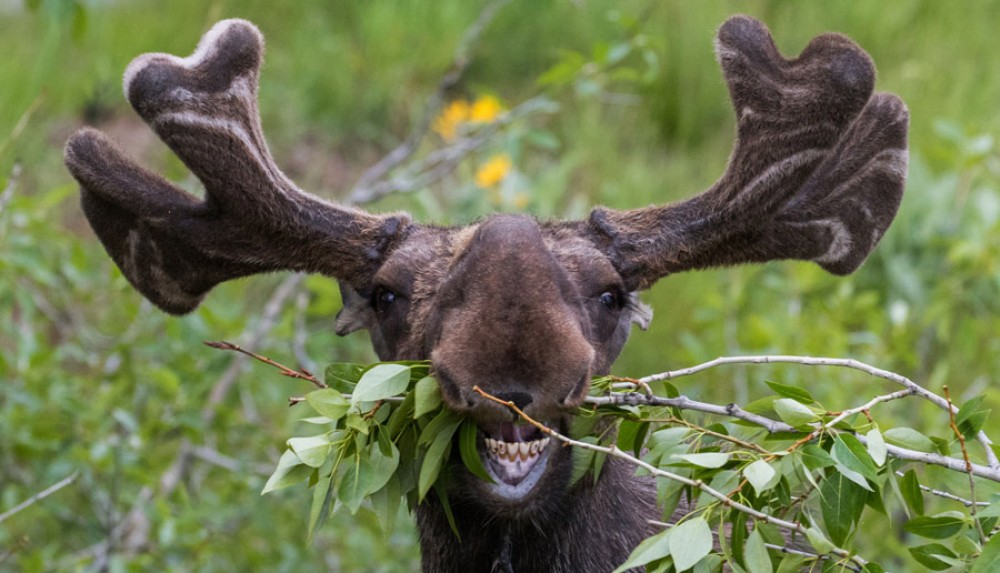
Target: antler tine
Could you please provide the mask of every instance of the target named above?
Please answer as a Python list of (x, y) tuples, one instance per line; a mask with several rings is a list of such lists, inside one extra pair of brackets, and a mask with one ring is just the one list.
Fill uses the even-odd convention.
[(201, 201), (132, 162), (98, 131), (85, 129), (73, 136), (66, 146), (66, 164), (82, 186), (84, 211), (109, 253), (136, 288), (162, 309), (179, 314), (194, 309), (208, 290), (225, 279), (283, 269), (325, 273), (356, 286), (364, 283), (410, 223), (406, 216), (379, 216), (331, 204), (299, 190), (275, 165), (262, 134), (257, 106), (257, 81), (263, 54), (263, 37), (252, 24), (238, 19), (220, 22), (204, 35), (195, 52), (185, 59), (166, 54), (147, 54), (134, 59), (124, 74), (124, 93), (136, 111), (204, 184), (207, 198)]
[(900, 99), (890, 94), (872, 94), (876, 73), (868, 55), (844, 35), (826, 34), (816, 37), (796, 59), (782, 58), (765, 26), (752, 18), (737, 15), (719, 29), (716, 46), (737, 118), (737, 142), (724, 175), (706, 192), (682, 203), (621, 212), (598, 208), (589, 217), (595, 240), (611, 254), (630, 287), (645, 288), (664, 275), (689, 269), (791, 258), (815, 261), (829, 271), (842, 275), (857, 269), (877, 243), (898, 210), (906, 172), (908, 112)]

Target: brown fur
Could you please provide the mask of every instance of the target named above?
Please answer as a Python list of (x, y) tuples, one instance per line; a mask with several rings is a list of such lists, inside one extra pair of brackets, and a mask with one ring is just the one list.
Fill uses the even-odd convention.
[[(493, 215), (465, 228), (445, 228), (413, 224), (405, 215), (375, 215), (326, 203), (297, 189), (273, 164), (259, 126), (255, 92), (264, 49), (260, 33), (246, 21), (227, 21), (213, 27), (190, 59), (157, 54), (138, 57), (126, 70), (126, 95), (139, 114), (206, 185), (204, 202), (132, 162), (98, 131), (82, 130), (66, 144), (66, 164), (81, 185), (84, 211), (111, 256), (139, 291), (168, 313), (192, 311), (214, 284), (240, 276), (285, 269), (327, 274), (340, 280), (345, 305), (336, 322), (339, 335), (367, 328), (380, 359), (431, 359), (447, 406), (474, 419), (485, 432), (511, 421), (511, 413), (472, 391), (474, 385), (518, 403), (530, 415), (566, 432), (574, 408), (585, 398), (591, 376), (607, 373), (625, 343), (632, 323), (647, 324), (649, 317), (636, 295), (665, 275), (691, 269), (783, 259), (812, 260), (838, 275), (856, 270), (881, 237), (899, 208), (906, 168), (907, 111), (893, 94), (873, 94), (874, 68), (866, 53), (839, 34), (819, 35), (795, 60), (782, 58), (762, 23), (737, 15), (719, 30), (717, 49), (738, 120), (736, 145), (725, 174), (706, 192), (685, 202), (621, 212), (598, 208), (586, 221), (541, 223), (524, 215)], [(622, 562), (634, 545), (651, 531), (646, 520), (657, 517), (653, 483), (611, 459), (600, 477), (570, 485), (571, 451), (553, 446), (544, 472), (529, 492), (514, 502), (458, 466), (450, 468), (449, 495), (463, 540), (455, 539), (434, 496), (417, 508), (425, 571), (608, 571)]]

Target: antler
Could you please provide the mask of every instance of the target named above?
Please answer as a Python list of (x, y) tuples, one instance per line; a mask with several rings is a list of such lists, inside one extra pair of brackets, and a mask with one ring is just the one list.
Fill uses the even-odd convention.
[(320, 272), (356, 286), (364, 285), (389, 251), (410, 228), (406, 216), (378, 216), (328, 203), (298, 189), (275, 165), (262, 135), (257, 107), (257, 80), (263, 54), (263, 37), (249, 21), (229, 20), (216, 24), (202, 39), (193, 55), (184, 59), (165, 54), (146, 54), (135, 59), (125, 71), (124, 93), (136, 111), (204, 184), (207, 196), (202, 201), (128, 159), (107, 137), (92, 128), (79, 131), (67, 143), (64, 157), (69, 170), (82, 186), (82, 209), (105, 247), (130, 282), (153, 303), (171, 314), (193, 311), (207, 291), (222, 281), (252, 274), (280, 270)]
[(666, 274), (698, 268), (782, 259), (812, 260), (834, 274), (847, 274), (858, 268), (880, 239), (894, 217), (901, 200), (907, 166), (908, 111), (898, 96), (882, 93), (871, 96), (876, 73), (868, 55), (844, 35), (826, 34), (816, 37), (795, 60), (782, 58), (765, 26), (752, 18), (737, 15), (722, 25), (717, 36), (717, 53), (737, 116), (737, 142), (725, 173), (707, 192), (681, 203), (621, 212), (596, 208), (589, 220), (598, 242), (608, 251), (631, 287), (644, 289)]

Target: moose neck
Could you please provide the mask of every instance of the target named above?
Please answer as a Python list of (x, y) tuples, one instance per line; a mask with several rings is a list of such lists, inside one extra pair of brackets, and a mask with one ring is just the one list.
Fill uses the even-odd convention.
[(611, 457), (606, 463), (596, 483), (589, 474), (571, 488), (558, 492), (549, 492), (546, 500), (531, 513), (512, 517), (499, 517), (488, 506), (458, 490), (449, 490), (449, 501), (460, 537), (451, 528), (439, 500), (432, 494), (416, 509), (424, 573), (477, 572), (537, 573), (550, 572), (611, 571), (624, 562), (633, 548), (653, 531), (647, 520), (657, 518), (655, 485), (651, 479), (637, 477), (628, 465)]

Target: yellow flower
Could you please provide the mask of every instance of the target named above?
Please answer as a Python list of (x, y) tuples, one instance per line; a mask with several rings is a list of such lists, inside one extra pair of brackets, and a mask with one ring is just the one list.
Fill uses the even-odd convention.
[(492, 157), (481, 167), (477, 171), (475, 175), (475, 182), (480, 188), (488, 189), (497, 185), (507, 176), (511, 169), (512, 164), (509, 156), (505, 154), (499, 154)]
[(470, 107), (468, 102), (464, 100), (455, 100), (448, 105), (434, 121), (433, 128), (441, 137), (447, 141), (451, 141), (456, 137), (458, 126), (469, 119), (470, 111)]
[(472, 105), (469, 114), (469, 121), (474, 122), (489, 123), (495, 121), (502, 111), (502, 107), (498, 99), (492, 96), (483, 96), (478, 98)]

